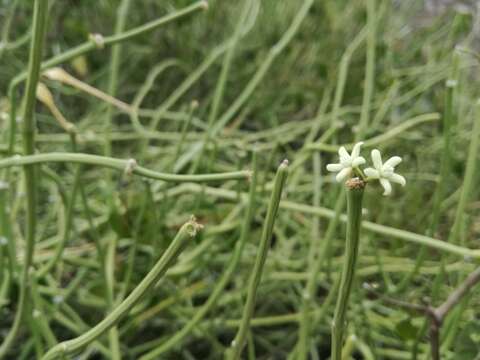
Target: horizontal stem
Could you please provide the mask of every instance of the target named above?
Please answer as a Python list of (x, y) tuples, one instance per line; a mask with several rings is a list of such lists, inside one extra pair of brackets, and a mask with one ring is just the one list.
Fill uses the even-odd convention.
[[(392, 139), (396, 139), (401, 133), (403, 133), (413, 127), (420, 125), (424, 123), (437, 121), (441, 118), (439, 113), (428, 113), (416, 116), (410, 119), (404, 121), (399, 125), (388, 130), (382, 134), (373, 137), (364, 141), (364, 147), (367, 148), (379, 145)], [(335, 145), (327, 144), (320, 142), (309, 144), (306, 148), (310, 150), (318, 150), (326, 152), (337, 152), (340, 147), (343, 146), (348, 150), (352, 150), (354, 145), (353, 143), (349, 144), (339, 145)]]
[[(417, 244), (422, 245), (442, 251), (447, 252), (467, 258), (476, 259), (480, 259), (480, 250), (476, 249), (472, 249), (456, 245), (434, 238), (409, 231), (387, 226), (364, 220), (361, 225), (366, 230), (383, 235), (389, 238), (394, 238)], [(171, 190), (176, 194), (180, 194), (186, 192), (203, 192), (207, 195), (232, 200), (237, 200), (238, 196), (237, 192), (225, 189), (210, 187), (205, 187), (195, 184), (186, 184)], [(301, 213), (314, 215), (325, 218), (331, 219), (335, 217), (335, 211), (331, 209), (323, 207), (316, 207), (291, 201), (285, 200), (280, 203), (280, 208), (292, 211), (297, 211)], [(339, 221), (346, 222), (346, 215), (342, 214)], [(242, 196), (246, 202), (246, 196), (244, 193)]]
[(131, 160), (123, 160), (109, 157), (80, 153), (62, 153), (49, 153), (25, 156), (17, 155), (6, 159), (0, 160), (0, 169), (10, 167), (52, 162), (58, 162), (79, 163), (106, 167), (153, 179), (174, 182), (204, 182), (225, 180), (246, 179), (250, 178), (251, 172), (247, 170), (243, 171), (194, 175), (181, 175), (158, 172), (137, 165)]

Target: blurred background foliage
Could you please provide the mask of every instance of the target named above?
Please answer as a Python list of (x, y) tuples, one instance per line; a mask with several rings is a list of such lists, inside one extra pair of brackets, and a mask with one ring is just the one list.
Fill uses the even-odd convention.
[[(478, 97), (478, 52), (480, 48), (480, 19), (476, 2), (396, 1), (378, 0), (374, 91), (366, 138), (377, 136), (414, 117), (426, 113), (444, 114), (445, 82), (452, 77), (459, 82), (455, 93), (453, 149), (441, 224), (434, 237), (446, 239), (451, 228), (464, 175), (468, 146), (474, 119), (473, 105)], [(367, 24), (365, 1), (317, 1), (284, 51), (277, 57), (254, 93), (208, 149), (206, 159), (196, 171), (200, 173), (248, 167), (248, 152), (255, 143), (264, 147), (260, 157), (263, 180), (269, 180), (278, 163), (285, 157), (295, 161), (314, 122), (321, 121), (317, 140), (331, 125), (326, 116), (316, 117), (323, 98), (329, 99), (326, 112), (331, 114), (333, 93), (337, 87), (342, 56)], [(106, 243), (113, 237), (120, 239), (117, 257), (118, 280), (123, 277), (123, 264), (133, 237), (144, 245), (135, 266), (132, 284), (139, 280), (171, 238), (175, 227), (193, 211), (207, 224), (219, 224), (232, 213), (236, 202), (186, 193), (157, 202), (170, 187), (133, 179), (115, 184), (115, 199), (112, 204), (109, 179), (102, 170), (88, 168), (85, 173), (89, 201), (97, 217), (108, 212), (108, 219), (98, 230)], [(130, 104), (152, 70), (170, 60), (173, 64), (156, 79), (141, 107), (154, 110), (219, 46), (232, 37), (244, 1), (209, 0), (209, 11), (189, 16), (123, 44), (116, 97)], [(401, 171), (407, 178), (407, 188), (397, 190), (393, 199), (385, 200), (379, 191), (370, 191), (366, 200), (367, 220), (424, 234), (431, 215), (432, 195), (438, 181), (442, 128), (441, 121), (433, 121), (409, 129), (379, 146), (385, 153), (403, 156)], [(133, 359), (148, 339), (166, 338), (188, 320), (205, 300), (223, 268), (240, 230), (237, 225), (188, 263), (183, 263), (144, 307), (149, 306), (199, 281), (203, 284), (196, 294), (168, 307), (164, 315), (130, 329), (121, 346)], [(256, 317), (290, 314), (299, 310), (313, 218), (306, 214), (281, 212), (276, 236), (259, 297)], [(301, 1), (264, 0), (251, 12), (252, 28), (237, 45), (220, 112), (234, 102), (292, 22), (301, 5)], [(44, 58), (49, 58), (87, 40), (90, 33), (112, 34), (120, 1), (97, 0), (52, 0)], [(354, 296), (352, 327), (363, 340), (379, 349), (377, 357), (406, 359), (422, 322), (398, 310), (372, 306), (360, 288)], [(256, 250), (253, 240), (245, 251), (239, 272), (215, 310), (188, 339), (167, 358), (217, 358), (234, 332), (223, 322), (240, 317), (241, 292)], [(32, 7), (30, 1), (2, 0), (0, 10), (0, 112), (8, 113), (7, 91), (10, 80), (26, 68)], [(56, 102), (67, 118), (78, 126), (81, 136), (104, 137), (108, 106), (74, 89), (48, 81)], [(329, 142), (333, 145), (353, 142), (361, 111), (365, 72), (365, 41), (352, 53), (337, 125), (339, 129)], [(411, 267), (418, 253), (418, 246), (370, 234), (365, 235), (361, 264), (378, 268), (361, 279), (393, 287), (404, 275), (390, 270), (385, 284), (378, 266), (379, 256), (388, 264)], [(193, 99), (199, 102), (196, 124), (190, 130), (186, 150), (204, 131), (222, 64), (221, 55), (169, 111), (183, 117)], [(254, 329), (258, 358), (285, 358), (296, 342), (297, 328), (295, 321)], [(72, 75), (100, 89), (108, 91), (110, 48), (88, 54), (62, 66)], [(133, 0), (126, 21), (127, 30), (191, 4), (192, 0)], [(43, 183), (42, 220), (44, 224), (41, 241), (57, 235), (56, 212), (47, 208), (61, 199), (61, 190), (71, 186), (71, 166), (51, 165), (63, 178), (57, 189), (47, 182)], [(84, 286), (70, 302), (90, 325), (103, 317), (97, 273), (89, 270)], [(49, 113), (39, 105), (37, 118), (39, 131), (38, 148), (43, 152), (69, 150), (68, 140)], [(431, 295), (436, 266), (440, 265), (440, 254), (429, 249), (427, 267), (418, 274), (401, 298), (415, 302)], [(461, 233), (463, 244), (473, 249), (480, 246), (480, 190), (474, 186)], [(152, 140), (141, 164), (168, 172), (175, 140)], [(298, 171), (298, 180), (288, 188), (288, 199), (299, 203), (312, 204), (312, 169), (309, 160)], [(322, 206), (334, 209), (337, 193), (329, 174), (322, 183)], [(459, 329), (460, 334), (480, 331), (472, 321), (480, 303), (474, 297)], [(123, 158), (135, 157), (139, 149), (138, 141), (114, 143), (113, 155)], [(331, 271), (339, 268), (335, 257), (324, 270), (317, 298), (320, 305), (331, 284)], [(328, 347), (329, 321), (319, 323), (315, 338), (320, 358)], [(70, 247), (81, 249), (93, 239), (81, 229), (86, 221), (79, 218)], [(114, 131), (133, 133), (128, 115), (114, 112)], [(156, 131), (167, 134), (180, 132), (182, 122), (162, 119)], [(103, 153), (102, 141), (83, 141), (82, 152)], [(459, 347), (475, 353), (479, 342), (459, 334)], [(440, 287), (438, 299), (444, 299), (455, 284), (458, 271)], [(79, 269), (68, 262), (58, 276), (65, 284)], [(343, 226), (337, 230), (333, 255), (343, 254)], [(445, 263), (461, 268), (462, 277), (472, 266), (448, 255)], [(253, 234), (259, 235), (264, 208), (257, 213)], [(224, 186), (234, 191), (246, 191), (248, 184)], [(6, 138), (7, 116), (1, 116), (0, 129)], [(322, 153), (322, 163), (329, 163), (336, 154)], [(135, 221), (139, 211), (145, 211), (139, 226)], [(322, 220), (320, 229), (326, 229), (328, 221)]]

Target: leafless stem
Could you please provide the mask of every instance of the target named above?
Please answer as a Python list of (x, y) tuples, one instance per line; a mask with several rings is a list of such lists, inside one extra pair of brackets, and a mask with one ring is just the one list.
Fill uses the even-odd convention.
[(433, 307), (429, 305), (412, 304), (407, 302), (391, 298), (375, 291), (372, 286), (366, 285), (365, 289), (386, 303), (411, 311), (418, 313), (422, 313), (430, 319), (429, 339), (430, 343), (431, 353), (432, 360), (440, 360), (440, 330), (445, 319), (449, 313), (468, 293), (472, 288), (480, 282), (480, 267), (474, 271), (452, 292), (444, 303), (437, 307)]

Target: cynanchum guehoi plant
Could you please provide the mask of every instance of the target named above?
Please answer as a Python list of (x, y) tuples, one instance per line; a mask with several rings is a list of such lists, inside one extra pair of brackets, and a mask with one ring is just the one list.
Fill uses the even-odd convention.
[(340, 163), (326, 165), (328, 171), (337, 173), (336, 182), (344, 182), (347, 189), (347, 225), (345, 255), (341, 277), (340, 287), (334, 314), (332, 326), (331, 360), (342, 360), (342, 347), (346, 326), (346, 312), (353, 282), (358, 254), (362, 209), (362, 204), (364, 189), (369, 182), (379, 181), (384, 190), (383, 195), (388, 196), (392, 191), (391, 181), (403, 186), (407, 183), (404, 177), (395, 173), (395, 167), (403, 160), (398, 156), (391, 157), (384, 164), (379, 150), (375, 149), (371, 152), (373, 167), (368, 167), (362, 170), (360, 166), (366, 164), (365, 158), (360, 155), (361, 147), (364, 143), (360, 142), (354, 145), (350, 155), (343, 146), (339, 150)]

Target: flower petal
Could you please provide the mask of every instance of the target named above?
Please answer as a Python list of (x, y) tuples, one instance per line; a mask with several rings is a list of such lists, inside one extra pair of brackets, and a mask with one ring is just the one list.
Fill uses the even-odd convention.
[(327, 164), (326, 168), (327, 168), (328, 171), (333, 172), (338, 172), (342, 170), (343, 168), (342, 164)]
[(374, 149), (371, 153), (371, 157), (375, 168), (380, 171), (382, 168), (382, 161), (380, 152), (378, 149)]
[(392, 189), (390, 181), (384, 178), (380, 178), (380, 182), (383, 188), (384, 188), (384, 192), (383, 195), (386, 196), (390, 195), (392, 191)]
[(354, 158), (352, 162), (352, 166), (355, 167), (357, 167), (358, 166), (366, 163), (366, 161), (363, 157), (359, 156), (355, 158)]
[(358, 157), (360, 154), (361, 147), (363, 144), (363, 142), (359, 142), (355, 144), (352, 150), (351, 157), (354, 158)]
[(402, 158), (398, 156), (394, 156), (390, 158), (382, 165), (385, 167), (390, 167), (394, 168), (396, 166), (400, 163), (402, 162)]
[(378, 170), (374, 169), (369, 167), (369, 168), (364, 169), (364, 172), (366, 176), (374, 179), (378, 179), (380, 176), (380, 174)]
[(337, 182), (341, 182), (350, 175), (352, 169), (349, 167), (341, 170), (336, 176), (336, 180)]
[(402, 176), (398, 174), (393, 173), (388, 177), (388, 181), (389, 180), (396, 183), (400, 184), (401, 186), (405, 186), (406, 184), (406, 179)]
[(351, 157), (350, 156), (344, 146), (341, 146), (338, 151), (340, 158), (340, 162), (342, 163), (349, 162)]

